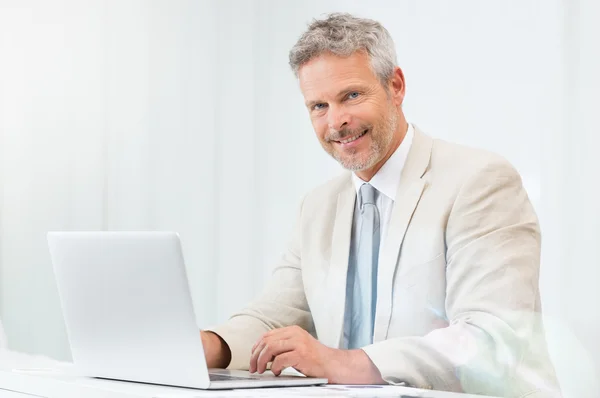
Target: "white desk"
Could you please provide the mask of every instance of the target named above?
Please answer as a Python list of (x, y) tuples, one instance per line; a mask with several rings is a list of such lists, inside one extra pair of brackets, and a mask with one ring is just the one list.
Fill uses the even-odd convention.
[[(72, 375), (70, 364), (49, 361), (47, 358), (30, 359), (18, 353), (14, 360), (5, 352), (0, 351), (0, 398), (20, 398), (33, 397), (60, 398), (183, 398), (202, 397), (255, 397), (259, 398), (290, 397), (397, 397), (408, 396), (438, 398), (475, 398), (480, 396), (389, 386), (338, 386), (281, 388), (209, 391), (106, 380), (96, 379)], [(55, 369), (32, 371), (16, 371), (12, 370), (26, 368), (33, 369), (42, 367)]]

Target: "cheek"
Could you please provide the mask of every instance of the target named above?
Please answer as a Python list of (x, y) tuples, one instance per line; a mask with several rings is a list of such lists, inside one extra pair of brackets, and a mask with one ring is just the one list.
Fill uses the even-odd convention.
[(313, 119), (312, 122), (313, 128), (319, 140), (322, 141), (324, 140), (327, 134), (328, 130), (327, 123), (320, 119)]
[(378, 116), (381, 114), (381, 110), (374, 104), (370, 103), (363, 103), (353, 108), (351, 112), (349, 112), (352, 118), (354, 128), (357, 128), (365, 124), (371, 124), (376, 121)]

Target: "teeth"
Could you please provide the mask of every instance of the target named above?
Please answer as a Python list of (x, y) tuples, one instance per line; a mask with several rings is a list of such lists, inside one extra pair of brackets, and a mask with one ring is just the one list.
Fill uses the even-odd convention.
[(346, 144), (356, 140), (357, 139), (361, 137), (365, 134), (366, 134), (366, 131), (358, 135), (342, 141), (339, 141), (343, 144)]

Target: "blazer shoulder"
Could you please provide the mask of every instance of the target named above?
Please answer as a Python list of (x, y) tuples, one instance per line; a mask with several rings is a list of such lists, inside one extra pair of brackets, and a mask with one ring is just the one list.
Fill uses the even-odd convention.
[(517, 173), (513, 165), (504, 157), (494, 152), (483, 149), (450, 142), (439, 139), (433, 139), (431, 159), (431, 172), (451, 173), (455, 175), (459, 174), (466, 178), (482, 171), (491, 169), (506, 170), (512, 172)]

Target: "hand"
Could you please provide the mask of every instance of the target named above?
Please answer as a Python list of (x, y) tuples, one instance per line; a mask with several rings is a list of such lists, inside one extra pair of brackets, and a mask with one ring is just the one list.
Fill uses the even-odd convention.
[(284, 368), (291, 366), (306, 375), (315, 375), (324, 376), (326, 372), (325, 369), (325, 362), (326, 358), (330, 357), (332, 349), (323, 345), (315, 339), (307, 332), (303, 329), (297, 326), (291, 326), (270, 331), (264, 334), (253, 346), (249, 369), (252, 373), (257, 372), (261, 374), (265, 372), (268, 363), (272, 362), (271, 370), (275, 375), (279, 375)]
[(209, 331), (201, 331), (200, 333), (208, 369), (209, 368), (226, 368), (229, 364), (231, 360), (231, 352), (229, 347), (225, 341), (221, 337), (214, 333)]
[(253, 346), (249, 369), (252, 373), (257, 372), (262, 374), (266, 370), (268, 363), (272, 361), (271, 370), (275, 375), (280, 375), (283, 369), (292, 367), (307, 376), (326, 378), (333, 384), (385, 384), (378, 370), (363, 350), (341, 350), (328, 347), (322, 344), (303, 329), (297, 326), (291, 326), (270, 331), (264, 334)]

